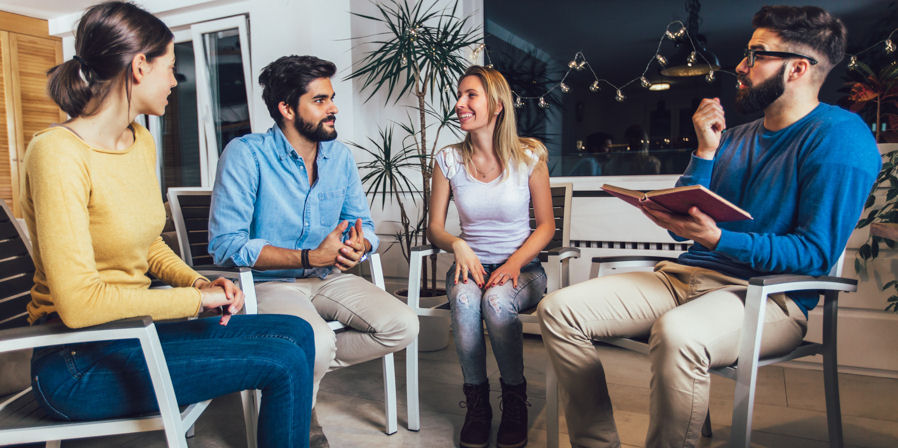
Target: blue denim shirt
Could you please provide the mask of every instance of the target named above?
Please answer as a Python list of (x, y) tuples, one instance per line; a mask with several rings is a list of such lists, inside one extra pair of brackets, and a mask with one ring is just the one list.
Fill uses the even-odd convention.
[[(249, 134), (231, 141), (224, 150), (219, 161), (212, 198), (209, 227), (210, 237), (208, 249), (217, 265), (253, 266), (265, 244), (290, 249), (315, 249), (341, 221), (346, 220), (353, 224), (358, 217), (362, 219), (364, 234), (375, 252), (379, 244), (353, 156), (345, 145), (336, 141), (320, 142), (317, 154), (317, 181), (311, 186), (304, 163), (276, 124), (263, 134)], [(258, 271), (257, 277), (261, 279), (308, 277), (317, 276), (323, 279), (333, 268), (320, 268)]]

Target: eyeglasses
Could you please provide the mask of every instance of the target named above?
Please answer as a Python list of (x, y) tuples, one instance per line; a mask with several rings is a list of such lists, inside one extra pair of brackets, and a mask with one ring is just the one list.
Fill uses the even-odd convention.
[(818, 63), (818, 62), (815, 58), (795, 53), (776, 51), (770, 51), (747, 48), (744, 51), (743, 57), (747, 60), (747, 65), (749, 68), (753, 67), (758, 56), (770, 56), (782, 58), (798, 58), (807, 59), (812, 66)]

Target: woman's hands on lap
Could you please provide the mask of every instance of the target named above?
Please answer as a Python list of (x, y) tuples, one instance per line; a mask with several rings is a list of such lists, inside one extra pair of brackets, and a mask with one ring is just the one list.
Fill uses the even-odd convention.
[(486, 272), (477, 256), (464, 240), (458, 238), (452, 244), (452, 250), (455, 255), (455, 275), (454, 282), (456, 285), (461, 277), (463, 283), (467, 283), (469, 273), (479, 287), (483, 287), (484, 283), (484, 276)]
[(231, 280), (221, 277), (210, 282), (203, 279), (197, 280), (194, 285), (202, 293), (202, 309), (207, 310), (221, 308), (222, 312), (220, 320), (220, 325), (227, 325), (231, 315), (237, 313), (243, 308), (245, 295)]

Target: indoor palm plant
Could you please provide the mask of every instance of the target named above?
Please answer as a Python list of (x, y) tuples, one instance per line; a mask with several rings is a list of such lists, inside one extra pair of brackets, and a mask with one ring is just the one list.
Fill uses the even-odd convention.
[[(876, 70), (862, 62), (852, 62), (848, 75), (848, 82), (843, 90), (848, 92), (842, 103), (851, 110), (864, 116), (873, 123), (875, 139), (879, 143), (898, 142), (898, 72), (898, 63), (893, 61)], [(865, 204), (866, 215), (859, 221), (857, 228), (864, 228), (878, 223), (889, 224), (898, 223), (898, 208), (896, 202), (898, 195), (898, 150), (893, 150), (883, 155), (883, 165), (873, 189)], [(865, 272), (866, 261), (877, 258), (882, 245), (894, 250), (896, 244), (894, 240), (874, 235), (872, 231), (870, 236), (859, 248), (855, 263), (855, 270), (860, 273)], [(886, 310), (898, 312), (898, 282), (891, 280), (882, 285), (883, 290), (891, 290), (892, 294), (887, 300)], [(884, 201), (877, 201), (877, 191), (885, 190)]]
[[(441, 131), (457, 128), (453, 112), (455, 85), (470, 63), (466, 57), (471, 47), (480, 43), (479, 31), (469, 24), (469, 17), (458, 18), (458, 1), (447, 8), (440, 8), (436, 0), (429, 3), (392, 0), (374, 4), (378, 14), (372, 15), (352, 13), (358, 17), (379, 23), (385, 31), (364, 38), (372, 47), (347, 79), (358, 78), (362, 83), (362, 91), (368, 93), (367, 102), (378, 92), (386, 93), (386, 102), (396, 102), (410, 95), (415, 99), (406, 122), (384, 124), (378, 140), (369, 139), (368, 144), (352, 144), (372, 155), (373, 160), (361, 166), (368, 170), (363, 179), (370, 193), (380, 193), (383, 206), (388, 197), (399, 205), (401, 230), (397, 236), (407, 260), (410, 247), (427, 243), (426, 233), (433, 160)], [(426, 285), (429, 271), (431, 289), (436, 289), (436, 260), (430, 259), (430, 269), (424, 269), (422, 285)], [(420, 191), (416, 189), (408, 171), (412, 168), (421, 174), (422, 184)], [(411, 193), (411, 203), (421, 200), (421, 207), (410, 207), (405, 192)], [(402, 131), (396, 137), (401, 143), (393, 142), (395, 125)]]

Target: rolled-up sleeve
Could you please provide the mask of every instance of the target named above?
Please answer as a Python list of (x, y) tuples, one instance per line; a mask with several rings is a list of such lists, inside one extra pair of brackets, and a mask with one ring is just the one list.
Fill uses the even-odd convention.
[(264, 239), (250, 239), (250, 231), (260, 172), (259, 163), (249, 146), (239, 137), (228, 144), (220, 158), (212, 196), (209, 227), (210, 237), (208, 249), (215, 264), (226, 266), (233, 265), (250, 267), (254, 265), (263, 247), (272, 243)]

